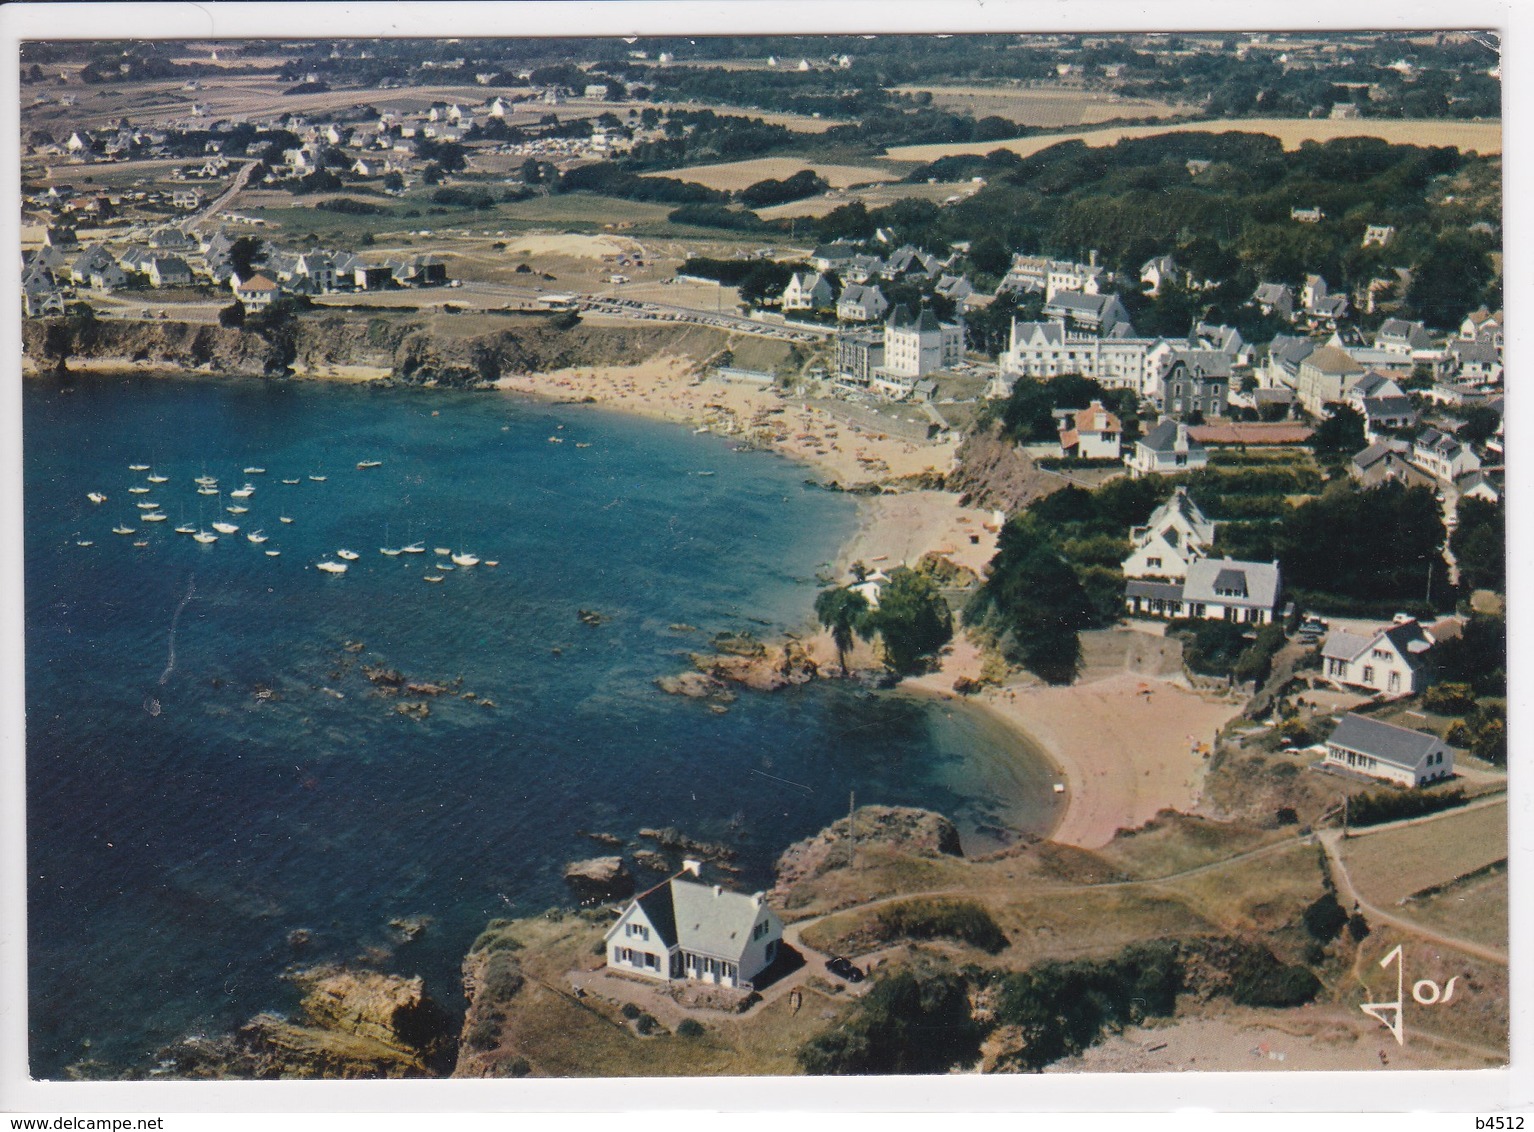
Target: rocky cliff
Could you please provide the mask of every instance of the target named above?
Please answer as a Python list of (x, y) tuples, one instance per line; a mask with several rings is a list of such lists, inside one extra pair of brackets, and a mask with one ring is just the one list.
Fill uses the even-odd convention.
[(1060, 488), (1064, 481), (1039, 470), (1031, 458), (1014, 443), (1004, 438), (994, 428), (977, 432), (966, 438), (957, 451), (957, 469), (948, 477), (947, 488), (963, 493), (974, 506), (999, 509), (1010, 514), (1022, 509), (1035, 500)]
[(728, 335), (716, 329), (677, 325), (588, 325), (560, 315), (405, 315), (389, 317), (309, 312), (264, 332), (199, 324), (164, 321), (55, 319), (25, 321), (23, 331), (24, 360), (29, 369), (46, 372), (75, 363), (141, 365), (151, 368), (201, 371), (227, 375), (260, 376), (288, 373), (319, 375), (342, 367), (361, 368), (400, 382), (468, 387), (487, 384), (503, 376), (584, 366), (634, 364), (665, 353), (702, 361), (723, 351)]
[(781, 908), (794, 906), (805, 894), (795, 892), (809, 881), (848, 864), (849, 834), (854, 832), (857, 848), (865, 852), (876, 847), (889, 851), (925, 857), (962, 856), (959, 833), (953, 823), (942, 814), (915, 808), (871, 805), (858, 808), (850, 822), (848, 818), (839, 819), (818, 833), (792, 845), (780, 856), (776, 867), (777, 881), (771, 895), (772, 903)]

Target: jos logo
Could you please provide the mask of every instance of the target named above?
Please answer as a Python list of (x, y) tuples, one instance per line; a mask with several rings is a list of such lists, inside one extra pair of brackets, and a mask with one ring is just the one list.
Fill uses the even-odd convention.
[[(1394, 1001), (1385, 1003), (1367, 1003), (1360, 1006), (1362, 1011), (1381, 1022), (1393, 1035), (1398, 1044), (1404, 1044), (1404, 1024), (1405, 980), (1402, 959), (1402, 945), (1397, 945), (1380, 960), (1380, 967), (1386, 968), (1394, 964), (1397, 972), (1397, 994)], [(1442, 988), (1434, 980), (1422, 979), (1413, 983), (1411, 993), (1413, 1000), (1422, 1006), (1447, 1005), (1453, 1000), (1458, 976), (1453, 976)]]

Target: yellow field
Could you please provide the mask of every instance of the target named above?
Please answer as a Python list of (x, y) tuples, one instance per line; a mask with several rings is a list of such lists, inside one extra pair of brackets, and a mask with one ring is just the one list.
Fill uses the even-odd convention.
[(784, 179), (806, 168), (811, 168), (835, 189), (855, 184), (896, 180), (899, 175), (886, 168), (818, 163), (804, 158), (778, 158), (762, 158), (730, 163), (694, 166), (651, 173), (644, 176), (663, 176), (696, 183), (715, 189), (729, 191), (739, 190), (766, 179)]
[(889, 205), (897, 200), (918, 199), (941, 203), (953, 196), (966, 196), (979, 187), (968, 182), (948, 182), (935, 184), (887, 182), (879, 185), (853, 190), (838, 190), (830, 195), (824, 194), (802, 200), (755, 210), (763, 220), (786, 218), (819, 217), (853, 201), (860, 201), (870, 209)]
[(1507, 805), (1503, 802), (1413, 825), (1344, 840), (1340, 845), (1349, 875), (1363, 898), (1387, 909), (1403, 898), (1425, 888), (1446, 883), (1507, 856)]
[(1107, 91), (1098, 91), (986, 86), (936, 86), (916, 85), (896, 88), (899, 93), (930, 93), (934, 104), (941, 109), (967, 113), (978, 119), (989, 116), (999, 117), (1025, 125), (1054, 128), (1088, 125), (1116, 118), (1172, 117), (1190, 111), (1161, 101), (1122, 97)]
[(929, 162), (945, 156), (986, 153), (1005, 148), (1025, 157), (1064, 141), (1081, 140), (1093, 147), (1109, 146), (1125, 138), (1140, 138), (1175, 132), (1238, 132), (1263, 133), (1278, 137), (1286, 149), (1297, 149), (1304, 141), (1327, 141), (1342, 137), (1375, 136), (1393, 144), (1452, 146), (1484, 155), (1501, 154), (1503, 125), (1498, 121), (1402, 120), (1375, 119), (1334, 121), (1327, 119), (1236, 119), (1069, 131), (1007, 141), (901, 146), (888, 149), (887, 160)]

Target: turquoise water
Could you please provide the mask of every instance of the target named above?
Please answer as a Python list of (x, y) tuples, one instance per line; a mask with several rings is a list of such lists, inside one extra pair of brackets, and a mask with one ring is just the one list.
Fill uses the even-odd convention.
[[(83, 1055), (134, 1065), (187, 1031), (224, 1031), (259, 1010), (293, 1007), (280, 973), (291, 964), (369, 956), (386, 969), (422, 975), (439, 1001), (457, 1007), (459, 961), (484, 921), (567, 903), (562, 864), (601, 851), (581, 829), (633, 838), (639, 827), (668, 825), (739, 848), (742, 886), (766, 885), (776, 853), (858, 803), (920, 804), (954, 815), (974, 849), (1052, 823), (1048, 769), (1018, 760), (988, 720), (954, 708), (830, 684), (741, 697), (725, 713), (656, 691), (653, 678), (687, 668), (687, 654), (721, 631), (775, 632), (807, 621), (820, 568), (855, 527), (853, 501), (805, 487), (803, 469), (770, 454), (734, 451), (721, 439), (580, 406), (551, 406), (486, 394), (141, 377), (24, 385), (30, 1024), (33, 1075), (49, 1077)], [(476, 694), (431, 698), (429, 719), (406, 718), (361, 675), (366, 663)], [(207, 472), (226, 490), (251, 482), (247, 514), (228, 516), (231, 499), (197, 496), (192, 478)], [(500, 561), (421, 580), (438, 563), (437, 546)], [(413, 943), (397, 944), (386, 924), (401, 915), (430, 915), (432, 926)], [(174, 526), (237, 522), (242, 530), (201, 547)], [(344, 546), (361, 556), (338, 578), (312, 568)], [(138, 496), (139, 462), (170, 480)], [(158, 501), (169, 521), (141, 522), (138, 501)], [(413, 541), (429, 553), (385, 558), (378, 549)], [(314, 944), (296, 954), (287, 935), (309, 929)], [(600, 611), (603, 625), (582, 624), (579, 609)]]

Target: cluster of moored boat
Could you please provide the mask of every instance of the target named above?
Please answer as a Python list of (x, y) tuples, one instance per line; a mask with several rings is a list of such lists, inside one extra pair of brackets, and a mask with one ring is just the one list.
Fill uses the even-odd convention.
[[(175, 534), (189, 536), (195, 542), (207, 546), (218, 542), (221, 537), (239, 535), (243, 516), (249, 513), (248, 501), (256, 494), (256, 485), (248, 477), (239, 487), (226, 492), (233, 502), (222, 509), (239, 522), (222, 518), (206, 525), (181, 522), (173, 528)], [(447, 572), (480, 565), (499, 566), (497, 560), (484, 560), (472, 553), (438, 546), (432, 572), (422, 576), (427, 583), (442, 583)], [(157, 501), (135, 499), (136, 519), (121, 521), (111, 529), (114, 536), (131, 537), (140, 534), (138, 523), (157, 524), (168, 522), (168, 516)], [(148, 495), (171, 480), (146, 464), (132, 464), (129, 471), (146, 474), (142, 483), (136, 483), (126, 488), (130, 495)], [(315, 564), (315, 568), (327, 574), (342, 575), (362, 556), (353, 550), (340, 547), (333, 556)], [(204, 473), (193, 478), (198, 496), (223, 498), (224, 493), (216, 477)], [(386, 557), (419, 556), (428, 553), (424, 543), (415, 542), (397, 547), (383, 546), (378, 551)], [(267, 557), (280, 557), (281, 549), (265, 547), (271, 537), (261, 528), (245, 532), (246, 541), (262, 550)], [(94, 505), (108, 503), (107, 494), (93, 490), (86, 497)], [(242, 470), (245, 477), (266, 475), (265, 467), (247, 466)], [(365, 459), (356, 464), (359, 471), (379, 467), (383, 461)], [(294, 486), (304, 483), (304, 477), (280, 479), (283, 485)], [(327, 475), (309, 474), (307, 480), (317, 483), (327, 482)], [(78, 547), (91, 547), (95, 541), (83, 537), (75, 541)], [(278, 522), (287, 526), (295, 521), (289, 515), (279, 515)], [(134, 541), (136, 547), (148, 547), (146, 538)]]

